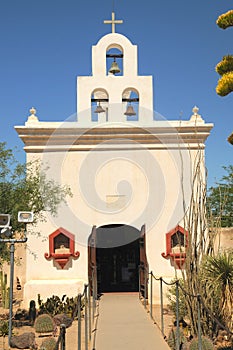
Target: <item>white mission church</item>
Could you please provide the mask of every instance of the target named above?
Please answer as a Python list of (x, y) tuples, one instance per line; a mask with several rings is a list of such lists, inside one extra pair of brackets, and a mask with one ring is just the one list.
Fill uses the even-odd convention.
[[(36, 300), (39, 293), (42, 299), (54, 295), (64, 295), (73, 296), (82, 291), (91, 276), (93, 269), (97, 269), (98, 292), (125, 292), (138, 291), (141, 281), (138, 272), (139, 266), (165, 278), (174, 278), (175, 269), (183, 268), (185, 261), (186, 232), (183, 219), (190, 200), (192, 176), (194, 172), (197, 154), (204, 158), (205, 141), (214, 125), (206, 123), (198, 113), (198, 108), (194, 107), (191, 115), (184, 121), (167, 121), (154, 111), (153, 98), (153, 76), (138, 76), (138, 64), (137, 47), (125, 36), (115, 32), (115, 17), (113, 12), (111, 21), (104, 21), (112, 24), (112, 33), (105, 35), (92, 48), (92, 75), (77, 77), (77, 114), (64, 122), (40, 122), (33, 107), (30, 111), (30, 115), (24, 125), (14, 127), (24, 143), (28, 162), (38, 159), (44, 168), (49, 168), (46, 175), (62, 185), (70, 185), (73, 196), (68, 198), (66, 203), (60, 206), (56, 218), (46, 212), (46, 220), (32, 227), (34, 234), (30, 234), (26, 252), (25, 275), (21, 282), (24, 294), (24, 303), (27, 307), (31, 299)], [(159, 286), (155, 286), (155, 298), (159, 298)]]

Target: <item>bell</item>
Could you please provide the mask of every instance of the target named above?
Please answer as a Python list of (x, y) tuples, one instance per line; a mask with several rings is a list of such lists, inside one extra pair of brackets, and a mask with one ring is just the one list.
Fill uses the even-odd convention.
[(132, 116), (136, 115), (136, 112), (134, 110), (132, 105), (128, 105), (125, 113), (123, 114), (127, 116)]
[(105, 111), (100, 104), (101, 103), (99, 103), (96, 108), (94, 112), (95, 113), (101, 113), (105, 112)]
[(116, 73), (120, 73), (121, 71), (116, 61), (115, 62), (115, 58), (114, 57), (114, 61), (113, 61), (111, 66), (109, 70), (109, 73), (116, 74)]

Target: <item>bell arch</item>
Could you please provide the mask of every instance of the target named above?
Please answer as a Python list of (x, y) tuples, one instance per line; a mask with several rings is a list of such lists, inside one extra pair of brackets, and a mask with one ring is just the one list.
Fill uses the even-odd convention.
[(91, 120), (95, 122), (101, 121), (103, 122), (107, 122), (108, 120), (108, 111), (109, 99), (109, 95), (106, 89), (102, 88), (96, 88), (92, 91), (91, 96)]
[(139, 93), (137, 89), (132, 87), (125, 88), (122, 94), (122, 104), (125, 116), (127, 121), (137, 121), (139, 118)]
[(116, 44), (112, 44), (108, 46), (106, 50), (106, 75), (115, 75), (120, 76), (124, 75), (124, 58), (123, 49), (120, 45)]
[[(123, 54), (124, 58), (124, 68), (123, 66), (124, 75), (129, 76), (137, 76), (137, 46), (132, 44), (129, 39), (121, 34), (117, 33), (110, 33), (101, 38), (97, 44), (97, 45), (93, 46), (92, 53), (92, 70), (93, 76), (101, 76), (106, 75), (106, 70), (105, 59), (107, 51), (114, 49), (119, 50)], [(100, 62), (104, 63), (104, 67), (101, 63)]]

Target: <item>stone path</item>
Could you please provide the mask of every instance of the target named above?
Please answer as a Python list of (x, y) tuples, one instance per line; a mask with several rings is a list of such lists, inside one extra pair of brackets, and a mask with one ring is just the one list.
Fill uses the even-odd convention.
[(138, 293), (109, 293), (102, 296), (99, 303), (99, 315), (97, 321), (93, 344), (91, 349), (94, 350), (150, 350), (155, 349), (166, 350), (170, 350), (159, 330), (153, 323), (153, 322), (141, 303), (138, 298)]

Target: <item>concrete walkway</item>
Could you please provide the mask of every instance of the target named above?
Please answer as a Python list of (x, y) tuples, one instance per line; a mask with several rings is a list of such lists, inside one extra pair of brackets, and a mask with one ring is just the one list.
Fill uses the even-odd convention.
[(99, 303), (99, 315), (97, 319), (96, 332), (94, 339), (93, 349), (98, 350), (151, 350), (155, 349), (164, 350), (170, 350), (161, 333), (157, 327), (153, 322), (141, 303), (138, 298), (138, 293), (107, 293), (102, 296)]

